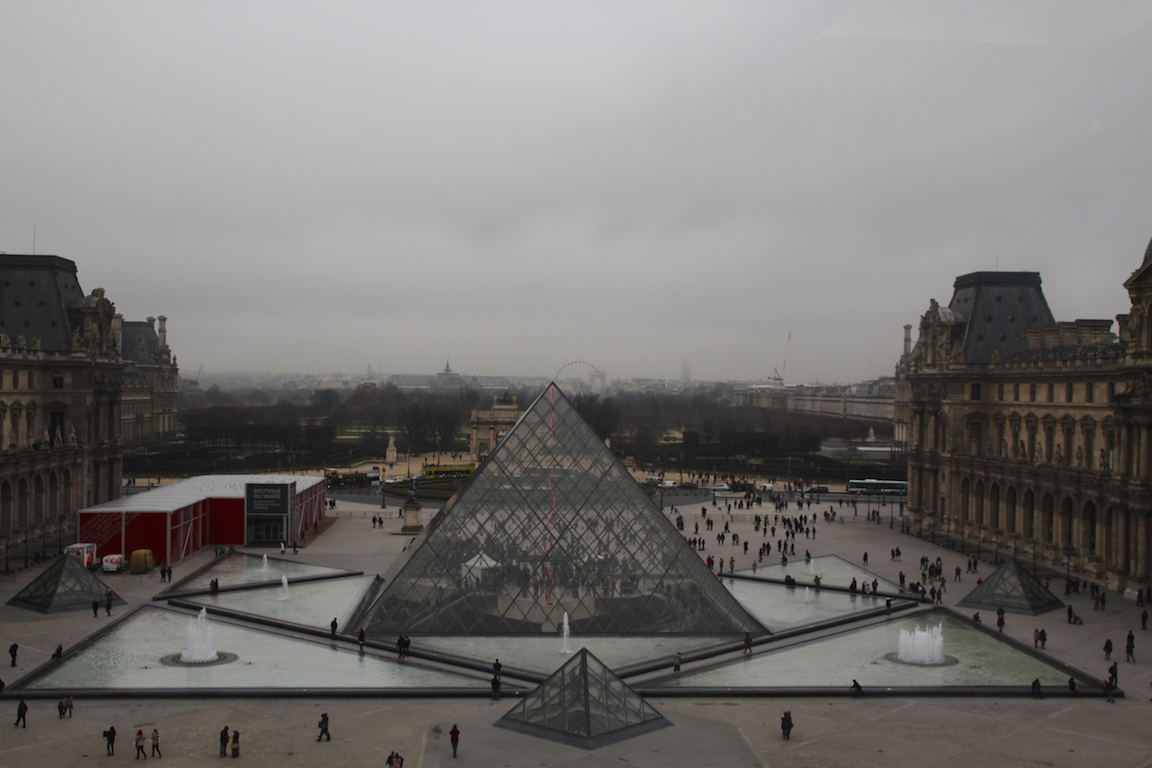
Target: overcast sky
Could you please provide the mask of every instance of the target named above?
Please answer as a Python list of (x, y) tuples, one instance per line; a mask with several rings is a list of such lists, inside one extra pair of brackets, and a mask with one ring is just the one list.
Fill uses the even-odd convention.
[(232, 371), (432, 373), (445, 365), (472, 374), (552, 375), (569, 360), (587, 360), (614, 377), (678, 377), (686, 359), (695, 379), (764, 379), (787, 360), (786, 382), (855, 381), (893, 373), (906, 323), (916, 324), (932, 297), (947, 303), (955, 276), (978, 270), (1037, 270), (1056, 319), (1112, 317), (1129, 309), (1121, 284), (1139, 264), (1152, 233), (1152, 2), (1144, 1), (626, 2), (163, 2), (3, 0), (0, 17), (0, 251), (42, 253), (73, 259), (85, 291), (102, 286), (128, 320), (166, 314), (171, 345), (185, 374)]

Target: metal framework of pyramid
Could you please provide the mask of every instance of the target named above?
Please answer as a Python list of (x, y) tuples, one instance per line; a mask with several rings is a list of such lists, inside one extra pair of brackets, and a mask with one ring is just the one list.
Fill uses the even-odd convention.
[(1040, 580), (1014, 560), (1009, 559), (957, 604), (961, 607), (993, 610), (1002, 607), (1006, 612), (1029, 615), (1036, 615), (1065, 607), (1064, 603), (1044, 586)]
[(568, 662), (550, 676), (497, 722), (495, 726), (587, 749), (593, 749), (669, 726), (670, 722), (614, 674), (586, 649), (582, 649)]
[(368, 598), (352, 622), (376, 636), (396, 634), (529, 635), (559, 631), (566, 612), (574, 634), (762, 634), (767, 631), (736, 601), (585, 422), (555, 384), (549, 385), (453, 499), (434, 517), (420, 540), (391, 568), (377, 597)]
[[(84, 567), (75, 556), (62, 556), (46, 568), (44, 572), (9, 600), (7, 604), (44, 613), (89, 609), (94, 599), (104, 604), (109, 587)], [(118, 605), (125, 605), (125, 601), (116, 596), (113, 602)]]

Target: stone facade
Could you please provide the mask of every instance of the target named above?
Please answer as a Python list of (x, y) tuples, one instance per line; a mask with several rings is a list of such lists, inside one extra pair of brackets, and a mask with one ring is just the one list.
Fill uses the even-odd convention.
[[(122, 392), (122, 418), (121, 439), (128, 444), (168, 437), (175, 433), (179, 384), (179, 374), (176, 360), (167, 344), (166, 317), (162, 316), (141, 322), (123, 321), (120, 328), (122, 353), (125, 363)], [(159, 331), (154, 325), (159, 320)]]
[(911, 349), (908, 340), (897, 368), (897, 421), (907, 425), (910, 490), (908, 508), (913, 534), (957, 536), (1059, 568), (1070, 566), (1132, 591), (1151, 585), (1149, 516), (1152, 510), (1152, 244), (1141, 267), (1125, 283), (1131, 302), (1130, 313), (1117, 315), (1119, 334), (1112, 333), (1112, 320), (1054, 321), (1041, 291), (1039, 273), (978, 272), (957, 278), (953, 297), (947, 308), (933, 301), (920, 322), (918, 342)]
[(53, 256), (0, 255), (0, 542), (16, 557), (26, 552), (22, 542), (27, 538), (36, 552), (74, 524), (75, 510), (120, 496), (122, 459), (120, 445), (122, 364), (115, 309), (100, 287), (85, 295), (79, 286), (74, 262)]
[(470, 450), (472, 454), (486, 454), (491, 452), (503, 437), (520, 418), (521, 410), (516, 403), (516, 397), (500, 399), (494, 396), (491, 408), (473, 410), (469, 423), (471, 434), (471, 445)]

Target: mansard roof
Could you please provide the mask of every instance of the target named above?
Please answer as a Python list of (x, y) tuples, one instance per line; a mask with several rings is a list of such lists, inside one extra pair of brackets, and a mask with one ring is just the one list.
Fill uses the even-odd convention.
[(13, 339), (23, 336), (30, 345), (33, 338), (40, 338), (40, 349), (49, 352), (65, 353), (71, 351), (72, 333), (68, 310), (82, 306), (85, 296), (78, 282), (76, 264), (71, 260), (49, 255), (32, 255), (0, 254), (0, 334), (7, 334)]
[(122, 326), (122, 355), (126, 360), (130, 360), (138, 365), (158, 365), (161, 361), (161, 355), (158, 335), (152, 323), (145, 321), (123, 321)]
[(989, 364), (997, 351), (1002, 357), (1023, 352), (1025, 348), (1024, 332), (1030, 328), (1053, 325), (1055, 321), (1041, 289), (1041, 280), (1038, 272), (1002, 272), (982, 271), (959, 276), (954, 283), (954, 293), (947, 309), (965, 321), (962, 344), (965, 362), (969, 364)]

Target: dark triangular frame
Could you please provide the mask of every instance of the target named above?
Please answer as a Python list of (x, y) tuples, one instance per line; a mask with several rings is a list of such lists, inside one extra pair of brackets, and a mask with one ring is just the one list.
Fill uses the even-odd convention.
[[(104, 604), (110, 589), (105, 583), (85, 568), (75, 556), (65, 555), (49, 565), (44, 571), (7, 602), (7, 604), (46, 614), (67, 611), (90, 609), (94, 599)], [(125, 601), (113, 592), (113, 605), (126, 605)]]
[[(538, 635), (559, 625), (560, 613), (573, 606), (573, 631), (589, 634), (767, 634), (767, 630), (734, 599), (554, 384), (548, 385), (476, 471), (385, 576), (385, 587), (353, 615), (353, 623), (368, 626), (370, 634)], [(480, 552), (505, 563), (490, 585), (470, 584), (456, 569)]]
[[(585, 647), (547, 678), (495, 723), (497, 727), (589, 750), (598, 748), (670, 726), (671, 722), (617, 676)], [(562, 718), (567, 727), (556, 727)]]
[[(992, 610), (1003, 608), (1005, 612), (1024, 615), (1037, 615), (1064, 608), (1065, 604), (1034, 575), (1014, 559), (1008, 559), (976, 587), (957, 603), (958, 607)], [(1020, 594), (1014, 594), (1004, 586), (1014, 578), (1018, 585)]]

